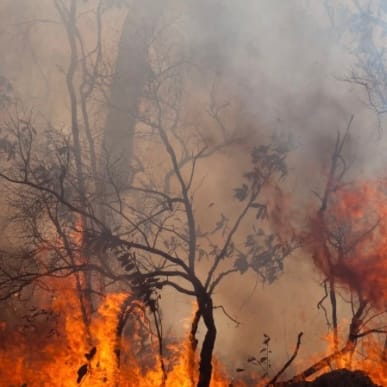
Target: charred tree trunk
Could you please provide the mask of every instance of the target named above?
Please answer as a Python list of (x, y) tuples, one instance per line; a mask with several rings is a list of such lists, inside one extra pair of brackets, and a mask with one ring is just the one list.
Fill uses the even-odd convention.
[(202, 317), (207, 330), (203, 343), (200, 355), (199, 378), (198, 382), (197, 387), (208, 387), (210, 384), (212, 373), (212, 357), (217, 333), (213, 313), (213, 303), (210, 295), (206, 294), (199, 296), (198, 301), (200, 314)]
[(334, 351), (338, 352), (339, 348), (338, 329), (337, 307), (336, 288), (335, 289), (336, 283), (332, 275), (329, 280), (329, 295), (331, 304), (332, 312), (332, 325), (333, 329)]
[(382, 355), (382, 360), (385, 364), (387, 370), (387, 335), (386, 333), (384, 347)]
[(191, 328), (189, 337), (190, 343), (189, 364), (190, 378), (192, 385), (194, 385), (195, 379), (194, 371), (195, 365), (195, 358), (198, 342), (196, 335), (201, 315), (200, 313), (200, 309), (198, 308), (195, 313), (191, 324)]

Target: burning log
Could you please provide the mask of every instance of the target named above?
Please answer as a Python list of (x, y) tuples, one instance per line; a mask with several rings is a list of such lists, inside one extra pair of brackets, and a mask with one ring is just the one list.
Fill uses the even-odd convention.
[(315, 381), (311, 382), (298, 382), (287, 384), (279, 384), (275, 386), (308, 387), (306, 386), (315, 387), (379, 387), (383, 387), (373, 383), (367, 375), (361, 371), (352, 371), (345, 369), (338, 369), (340, 370), (335, 370), (318, 377)]

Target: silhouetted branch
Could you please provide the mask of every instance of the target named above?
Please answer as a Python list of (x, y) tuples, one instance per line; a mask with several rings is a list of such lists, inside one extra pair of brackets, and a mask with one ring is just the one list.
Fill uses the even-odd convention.
[(278, 379), (285, 371), (291, 364), (293, 362), (297, 355), (301, 344), (301, 339), (303, 335), (303, 332), (300, 332), (298, 335), (296, 346), (294, 351), (292, 355), (289, 359), (284, 365), (277, 373), (266, 385), (266, 387), (269, 387), (275, 385), (275, 384)]

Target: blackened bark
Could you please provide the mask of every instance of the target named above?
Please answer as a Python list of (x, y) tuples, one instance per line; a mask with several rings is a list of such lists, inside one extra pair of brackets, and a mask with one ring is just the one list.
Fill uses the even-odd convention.
[[(315, 380), (311, 382), (298, 382), (286, 385), (286, 387), (327, 387), (325, 386), (334, 387), (341, 387), (345, 386), (352, 387), (382, 387), (374, 384), (370, 378), (366, 374), (361, 371), (352, 371), (345, 369), (338, 369), (340, 370), (335, 370), (322, 375)], [(274, 386), (279, 387), (279, 384)]]
[[(335, 285), (335, 281), (332, 275), (331, 274), (331, 278), (329, 280), (330, 291), (329, 292), (330, 299), (332, 311), (332, 320), (333, 332), (334, 350), (336, 353), (339, 349), (338, 330), (337, 305), (336, 292)], [(330, 263), (330, 258), (329, 261)]]
[(189, 369), (190, 375), (189, 375), (192, 385), (194, 385), (195, 379), (195, 375), (194, 371), (195, 367), (195, 356), (198, 343), (196, 336), (197, 331), (201, 315), (200, 313), (200, 309), (198, 308), (195, 313), (191, 324), (190, 336), (189, 337), (190, 342), (189, 365)]
[(198, 309), (195, 313), (191, 325), (190, 338), (191, 348), (193, 352), (195, 351), (197, 347), (198, 341), (196, 337), (197, 330), (201, 315), (200, 313), (200, 309)]
[(382, 355), (382, 361), (386, 363), (386, 369), (387, 367), (387, 334), (386, 334), (384, 346), (384, 349)]
[(197, 387), (208, 387), (210, 384), (212, 373), (212, 357), (217, 333), (213, 313), (213, 305), (212, 300), (210, 295), (205, 294), (199, 297), (199, 307), (200, 313), (202, 317), (207, 330), (203, 343), (200, 355), (199, 378), (198, 382)]

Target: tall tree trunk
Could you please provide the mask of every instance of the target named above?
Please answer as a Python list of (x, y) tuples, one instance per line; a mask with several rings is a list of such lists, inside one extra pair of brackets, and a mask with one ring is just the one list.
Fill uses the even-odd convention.
[[(106, 203), (117, 202), (116, 194), (121, 195), (122, 188), (129, 185), (132, 179), (131, 162), (133, 155), (134, 138), (139, 106), (149, 74), (148, 51), (148, 45), (149, 35), (154, 23), (154, 19), (163, 2), (151, 0), (136, 0), (130, 4), (123, 22), (117, 50), (117, 55), (110, 90), (110, 98), (108, 102), (106, 119), (102, 135), (102, 159), (99, 172), (103, 177), (103, 184), (96, 184), (96, 193), (100, 203), (97, 208), (99, 218), (109, 227), (114, 227), (114, 218), (112, 212), (107, 209)], [(104, 285), (104, 279), (101, 275), (99, 279), (101, 289)]]
[(207, 329), (203, 343), (200, 355), (199, 378), (198, 382), (197, 387), (207, 387), (210, 385), (212, 373), (212, 357), (217, 333), (213, 313), (213, 305), (212, 300), (210, 295), (205, 294), (200, 296), (198, 300), (199, 304), (200, 313), (203, 319), (205, 325)]
[(130, 9), (127, 13), (122, 28), (115, 68), (112, 81), (110, 98), (105, 126), (103, 134), (103, 148), (104, 156), (108, 165), (104, 164), (104, 168), (110, 168), (113, 170), (104, 170), (108, 174), (113, 174), (116, 179), (118, 176), (121, 182), (128, 182), (130, 178), (130, 161), (132, 154), (134, 132), (136, 123), (137, 106), (142, 95), (146, 76), (147, 54), (145, 44), (141, 38), (140, 28), (133, 20), (133, 11)]
[(197, 345), (198, 345), (198, 340), (196, 336), (200, 319), (201, 315), (200, 313), (200, 309), (198, 308), (195, 313), (191, 324), (191, 328), (189, 338), (190, 342), (189, 363), (189, 375), (192, 385), (194, 385), (195, 379), (195, 373), (194, 371), (196, 366), (195, 362)]
[[(148, 46), (154, 32), (157, 19), (161, 12), (163, 5), (161, 1), (147, 0), (133, 1), (128, 10), (122, 26), (117, 55), (110, 93), (110, 99), (108, 103), (108, 109), (103, 136), (103, 155), (104, 163), (102, 170), (108, 180), (112, 177), (117, 187), (127, 186), (131, 179), (131, 170), (130, 166), (133, 155), (134, 138), (139, 106), (150, 71), (150, 67), (148, 59)], [(102, 197), (114, 192), (114, 187), (107, 182)]]
[[(79, 205), (82, 209), (87, 209), (86, 190), (84, 181), (85, 177), (83, 170), (81, 139), (78, 117), (78, 103), (77, 94), (74, 83), (79, 58), (76, 37), (77, 0), (71, 0), (68, 10), (62, 2), (55, 2), (56, 8), (64, 24), (67, 35), (70, 52), (70, 57), (66, 75), (66, 84), (70, 103), (72, 142), (76, 173)], [(91, 295), (91, 291), (92, 287), (90, 273), (86, 272), (74, 273), (76, 282), (76, 286), (79, 296), (83, 318), (87, 332), (89, 332), (90, 317), (93, 310)], [(86, 219), (81, 216), (81, 231), (85, 230)], [(87, 256), (81, 253), (82, 259), (88, 260)], [(80, 246), (82, 252), (84, 246)]]

